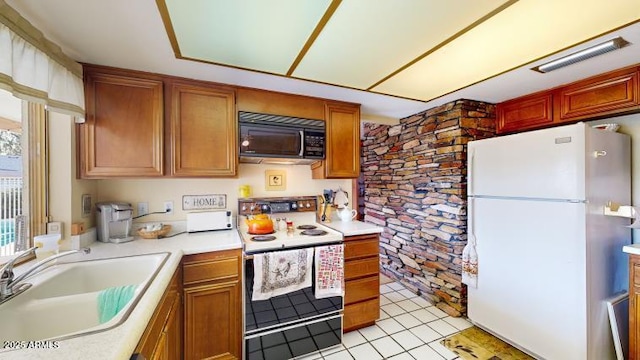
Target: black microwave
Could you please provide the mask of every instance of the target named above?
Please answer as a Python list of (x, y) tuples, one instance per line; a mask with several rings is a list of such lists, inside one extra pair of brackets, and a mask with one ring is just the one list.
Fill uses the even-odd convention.
[(277, 163), (308, 164), (325, 158), (325, 123), (321, 120), (307, 119), (294, 117), (246, 112), (239, 112), (239, 132), (240, 158), (241, 162), (256, 163)]

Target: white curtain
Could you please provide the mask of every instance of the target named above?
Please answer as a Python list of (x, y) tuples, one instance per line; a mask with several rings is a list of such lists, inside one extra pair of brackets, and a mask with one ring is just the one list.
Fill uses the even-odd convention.
[(23, 99), (47, 105), (47, 109), (75, 116), (78, 122), (84, 121), (84, 97), (81, 65), (66, 57), (58, 47), (46, 39), (43, 35), (3, 1), (0, 0), (0, 88), (4, 89)]

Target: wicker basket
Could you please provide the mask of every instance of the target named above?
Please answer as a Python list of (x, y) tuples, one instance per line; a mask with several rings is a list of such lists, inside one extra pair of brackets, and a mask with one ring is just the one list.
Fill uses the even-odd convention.
[(153, 231), (147, 231), (143, 228), (138, 229), (137, 233), (141, 238), (146, 239), (157, 239), (165, 236), (169, 233), (171, 229), (171, 225), (163, 225), (162, 229)]

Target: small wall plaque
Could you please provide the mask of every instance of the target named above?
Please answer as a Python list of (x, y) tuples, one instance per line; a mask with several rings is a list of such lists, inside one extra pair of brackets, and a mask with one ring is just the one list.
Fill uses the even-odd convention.
[(184, 195), (182, 199), (182, 210), (198, 210), (221, 209), (226, 209), (226, 194), (211, 194), (209, 195)]
[(286, 190), (286, 174), (284, 170), (265, 170), (265, 190), (270, 191), (282, 191)]

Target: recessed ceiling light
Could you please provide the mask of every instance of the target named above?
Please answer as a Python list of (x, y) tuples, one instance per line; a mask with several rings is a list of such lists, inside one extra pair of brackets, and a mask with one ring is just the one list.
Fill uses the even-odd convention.
[(613, 51), (621, 48), (631, 43), (629, 43), (621, 37), (617, 37), (608, 41), (585, 49), (549, 62), (532, 68), (532, 70), (542, 73), (546, 73), (587, 59)]

